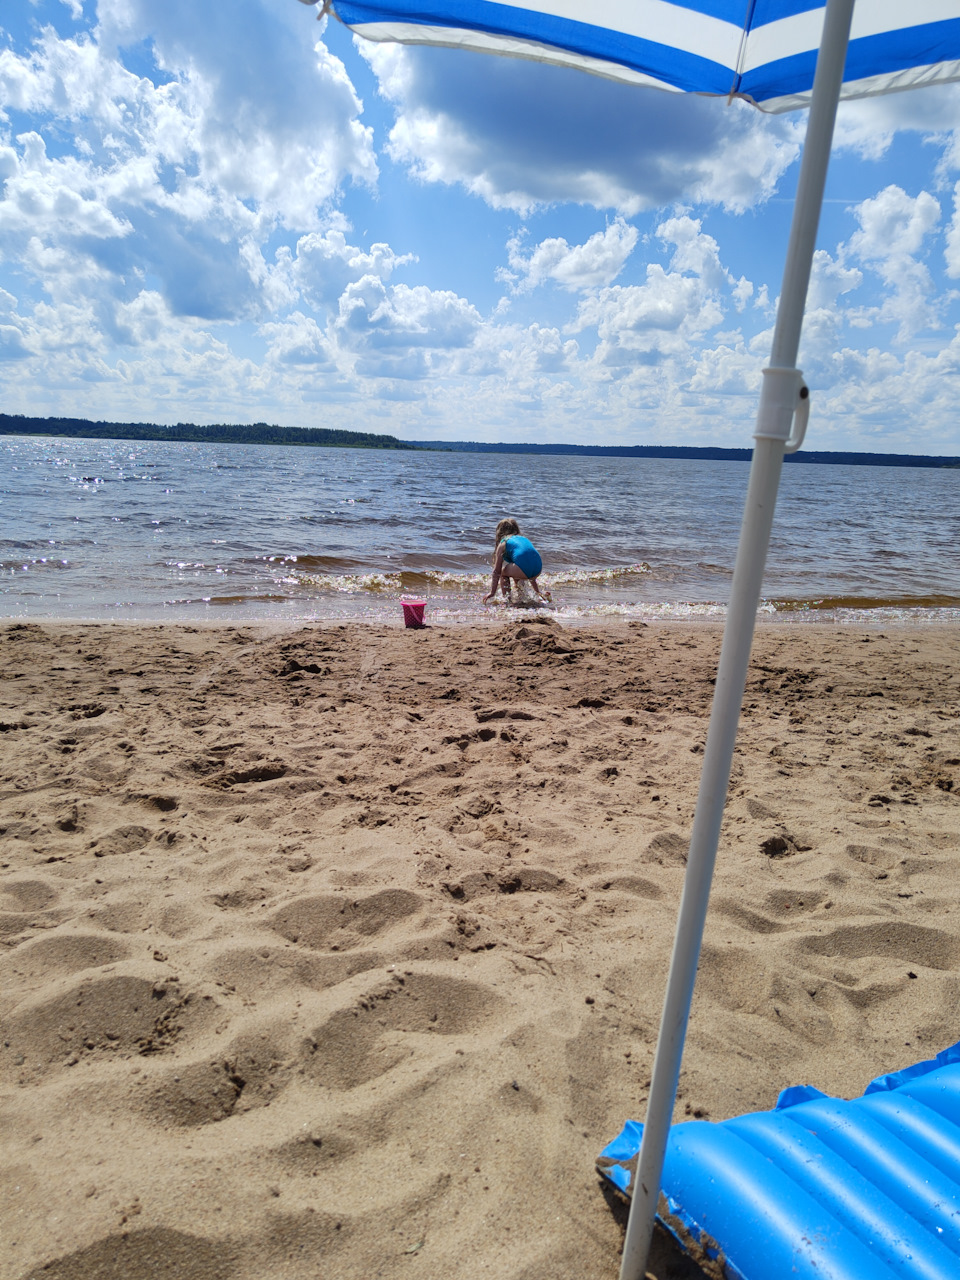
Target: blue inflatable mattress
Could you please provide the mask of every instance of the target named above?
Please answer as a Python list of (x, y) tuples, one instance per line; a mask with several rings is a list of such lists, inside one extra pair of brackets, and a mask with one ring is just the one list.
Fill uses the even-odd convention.
[[(832, 1098), (807, 1085), (785, 1089), (772, 1112), (749, 1114), (718, 1123), (694, 1121), (671, 1128), (664, 1170), (659, 1219), (693, 1255), (714, 1259), (736, 1280), (960, 1280), (960, 1042), (927, 1061), (872, 1081), (862, 1097), (850, 1101)], [(643, 1125), (629, 1120), (620, 1135), (604, 1149), (597, 1164), (602, 1175), (628, 1197)]]

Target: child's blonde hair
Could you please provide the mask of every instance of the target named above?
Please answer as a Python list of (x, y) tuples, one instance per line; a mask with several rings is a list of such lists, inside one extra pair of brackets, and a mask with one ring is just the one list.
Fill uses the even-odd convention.
[(503, 518), (499, 522), (496, 528), (495, 539), (495, 548), (499, 546), (504, 539), (511, 536), (519, 535), (520, 529), (516, 520), (512, 518)]

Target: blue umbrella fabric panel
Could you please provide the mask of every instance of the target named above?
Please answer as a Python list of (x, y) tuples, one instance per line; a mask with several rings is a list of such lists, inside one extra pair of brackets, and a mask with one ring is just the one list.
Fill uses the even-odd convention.
[[(436, 44), (568, 65), (615, 79), (677, 91), (740, 96), (772, 112), (792, 109), (808, 103), (823, 23), (824, 5), (805, 0), (669, 0), (552, 0), (494, 3), (488, 0), (333, 0), (332, 9), (338, 18), (357, 33), (372, 40)], [(842, 97), (865, 96), (960, 78), (960, 0), (872, 0), (855, 5)]]

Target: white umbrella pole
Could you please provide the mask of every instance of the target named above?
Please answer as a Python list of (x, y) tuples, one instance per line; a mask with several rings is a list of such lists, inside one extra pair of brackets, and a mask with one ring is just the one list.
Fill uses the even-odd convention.
[(684, 1044), (717, 849), (782, 463), (794, 416), (806, 392), (795, 364), (855, 0), (827, 0), (825, 16), (770, 363), (763, 381), (749, 484), (706, 744), (702, 774), (639, 1159), (623, 1253), (620, 1280), (643, 1280), (654, 1226), (666, 1146), (675, 1101)]

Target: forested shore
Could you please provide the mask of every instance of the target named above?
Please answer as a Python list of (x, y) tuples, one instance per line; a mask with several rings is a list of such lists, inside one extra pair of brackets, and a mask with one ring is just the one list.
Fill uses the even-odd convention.
[(263, 423), (200, 425), (184, 423), (168, 426), (145, 423), (119, 423), (70, 418), (45, 418), (0, 414), (0, 435), (45, 435), (78, 438), (249, 444), (407, 450), (413, 447), (391, 435), (366, 433), (339, 429), (284, 427)]

